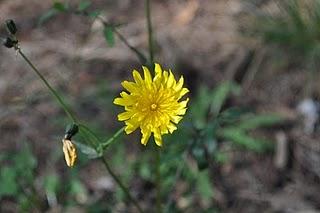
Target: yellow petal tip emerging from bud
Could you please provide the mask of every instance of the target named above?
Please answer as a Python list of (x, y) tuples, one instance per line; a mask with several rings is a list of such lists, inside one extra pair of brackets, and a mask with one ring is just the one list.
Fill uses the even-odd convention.
[(64, 139), (62, 140), (63, 144), (63, 151), (66, 163), (68, 166), (69, 167), (73, 167), (75, 163), (77, 157), (76, 150), (75, 146), (74, 145), (70, 140)]

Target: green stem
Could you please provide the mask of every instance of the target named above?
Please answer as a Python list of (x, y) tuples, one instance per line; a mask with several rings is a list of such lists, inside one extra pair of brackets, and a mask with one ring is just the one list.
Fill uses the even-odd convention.
[(32, 63), (27, 57), (21, 50), (22, 49), (18, 48), (18, 52), (22, 57), (28, 64), (37, 75), (42, 81), (44, 83), (51, 93), (55, 98), (61, 106), (67, 115), (70, 119), (71, 120), (75, 123), (77, 123), (77, 119), (75, 117), (68, 108), (68, 107), (63, 100), (59, 95), (57, 91), (55, 91), (51, 85), (49, 83), (39, 71)]
[(160, 164), (160, 150), (157, 146), (156, 149), (156, 205), (157, 209), (156, 209), (158, 213), (162, 213), (161, 195), (161, 181)]
[[(135, 54), (140, 62), (140, 63), (144, 64), (148, 61), (147, 60), (143, 53), (138, 49), (130, 44), (126, 38), (117, 30), (115, 25), (108, 22), (102, 17), (101, 16), (97, 16), (97, 19), (102, 23), (104, 27), (112, 27), (113, 32), (117, 35), (117, 36), (124, 44), (126, 46)], [(89, 15), (90, 14), (86, 11), (80, 12), (80, 13), (76, 11), (72, 11), (73, 13), (77, 15), (78, 14), (88, 17)]]
[[(68, 108), (66, 104), (55, 90), (49, 83), (45, 78), (21, 50), (20, 48), (17, 48), (18, 53), (19, 53), (32, 69), (42, 81), (46, 86), (61, 106), (70, 119), (75, 123), (77, 123), (77, 119), (75, 117)], [(115, 174), (110, 167), (104, 157), (100, 157), (107, 170), (115, 181), (116, 181), (121, 188), (125, 193), (131, 202), (136, 206), (139, 211), (139, 212), (143, 212), (137, 201), (132, 196), (129, 191)], [(124, 129), (122, 128), (112, 137), (106, 142), (107, 145), (111, 144), (120, 134)], [(82, 124), (78, 124), (84, 129), (90, 133), (94, 136), (96, 140), (100, 141), (98, 138), (89, 128)]]
[(125, 127), (123, 127), (117, 131), (112, 137), (105, 142), (104, 142), (101, 144), (103, 149), (103, 150), (116, 140), (120, 135), (120, 134), (124, 132)]
[[(114, 27), (113, 27), (113, 31), (124, 44), (134, 53), (135, 53), (141, 63), (144, 64), (146, 62), (146, 58), (143, 53), (141, 53), (138, 49), (131, 45), (123, 35)], [(97, 19), (101, 21), (104, 27), (114, 26), (111, 24), (106, 21), (100, 16), (98, 16)]]
[(118, 30), (114, 28), (113, 30), (114, 32), (123, 43), (134, 53), (135, 53), (138, 58), (140, 62), (140, 63), (145, 64), (147, 62), (146, 58), (138, 49), (134, 47), (130, 44), (129, 43), (126, 39)]
[(122, 182), (118, 177), (113, 171), (110, 167), (107, 161), (104, 157), (101, 157), (101, 159), (106, 168), (112, 177), (124, 192), (128, 198), (135, 206), (140, 213), (143, 213), (143, 211), (136, 199), (132, 196), (128, 189), (126, 188)]
[[(145, 9), (146, 17), (147, 23), (146, 21), (148, 33), (149, 59), (149, 63), (150, 67), (153, 67), (154, 61), (154, 47), (153, 32), (151, 16), (151, 9), (150, 0), (145, 0)], [(161, 213), (162, 213), (161, 193), (161, 182), (160, 163), (160, 150), (157, 146), (156, 149), (155, 159), (155, 163), (156, 169), (155, 167), (156, 173), (156, 212)]]
[(154, 60), (154, 48), (153, 37), (153, 33), (151, 17), (151, 11), (150, 0), (145, 0), (145, 5), (147, 24), (148, 35), (149, 51), (149, 61), (151, 66), (153, 66)]

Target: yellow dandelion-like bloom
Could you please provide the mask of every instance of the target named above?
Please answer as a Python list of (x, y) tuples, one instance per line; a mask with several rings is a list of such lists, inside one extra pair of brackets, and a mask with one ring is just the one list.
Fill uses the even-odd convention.
[(177, 83), (172, 71), (163, 71), (159, 64), (155, 64), (155, 75), (153, 79), (147, 67), (143, 67), (144, 75), (144, 80), (141, 76), (138, 71), (134, 70), (133, 73), (134, 82), (124, 81), (121, 85), (129, 92), (120, 92), (121, 97), (114, 100), (114, 104), (124, 106), (125, 112), (118, 115), (118, 121), (124, 121), (126, 125), (125, 131), (128, 135), (138, 128), (140, 128), (142, 134), (141, 143), (145, 146), (153, 132), (155, 142), (158, 146), (162, 146), (162, 135), (171, 133), (177, 129), (176, 124), (178, 124), (186, 112), (188, 99), (181, 101), (180, 100), (185, 94), (189, 92), (188, 88), (183, 88), (184, 80), (182, 75)]

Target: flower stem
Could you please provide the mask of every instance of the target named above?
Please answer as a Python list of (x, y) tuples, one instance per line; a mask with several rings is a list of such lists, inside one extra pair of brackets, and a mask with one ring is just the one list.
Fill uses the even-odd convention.
[[(148, 33), (149, 59), (149, 63), (150, 67), (154, 67), (154, 45), (153, 32), (151, 16), (151, 9), (150, 0), (145, 0), (145, 9), (146, 17), (147, 23), (146, 21)], [(155, 163), (156, 169), (155, 167), (156, 173), (156, 212), (161, 213), (162, 213), (161, 193), (161, 182), (160, 163), (160, 149), (156, 146)]]
[(65, 102), (64, 102), (62, 98), (54, 88), (53, 90), (53, 88), (45, 78), (33, 64), (22, 51), (19, 47), (17, 50), (17, 51), (28, 64), (41, 80), (46, 86), (54, 97), (58, 102), (65, 112), (69, 118), (71, 120), (75, 123), (77, 123), (77, 119), (75, 117), (69, 109)]
[(118, 177), (113, 171), (110, 167), (107, 161), (104, 157), (101, 157), (101, 159), (104, 165), (108, 171), (109, 173), (116, 182), (125, 193), (126, 195), (129, 199), (135, 206), (140, 213), (143, 213), (143, 211), (136, 199), (132, 196), (128, 189), (126, 188), (122, 182)]
[(125, 127), (123, 127), (117, 131), (114, 135), (105, 142), (104, 141), (101, 145), (103, 149), (103, 150), (116, 140), (120, 135), (123, 131), (124, 132)]
[[(16, 48), (18, 52), (42, 81), (44, 83), (51, 93), (61, 106), (70, 119), (75, 123), (77, 123), (77, 119), (76, 118), (71, 112), (68, 107), (63, 100), (56, 90), (53, 88), (45, 78), (33, 64), (21, 50), (20, 48)], [(143, 213), (142, 209), (138, 203), (133, 197), (128, 190), (117, 176), (110, 167), (104, 157), (100, 157), (101, 160), (105, 166), (107, 170), (112, 177), (117, 183), (120, 187), (125, 193), (129, 199), (136, 207), (140, 213)], [(124, 128), (122, 128), (112, 136), (105, 144), (108, 145), (110, 144), (123, 132)], [(82, 124), (78, 124), (83, 127), (88, 131), (95, 136), (95, 139), (100, 141), (98, 138), (89, 128)]]
[[(114, 24), (107, 22), (103, 17), (99, 15), (99, 16), (95, 17), (103, 24), (104, 27), (112, 27), (112, 30), (116, 35), (123, 43), (128, 48), (135, 54), (140, 62), (140, 63), (145, 64), (147, 60), (143, 53), (138, 49), (129, 43), (129, 41), (119, 32)], [(77, 15), (78, 14), (88, 17), (89, 17), (90, 14), (86, 11), (84, 11), (80, 12), (80, 13), (76, 11), (72, 11), (73, 13)]]
[(160, 164), (160, 150), (157, 146), (156, 148), (156, 201), (157, 211), (158, 213), (162, 213), (161, 194), (161, 181)]
[(153, 33), (151, 17), (151, 13), (150, 0), (145, 0), (145, 5), (147, 24), (148, 35), (149, 51), (149, 61), (151, 66), (153, 66), (154, 60), (154, 48), (153, 37)]

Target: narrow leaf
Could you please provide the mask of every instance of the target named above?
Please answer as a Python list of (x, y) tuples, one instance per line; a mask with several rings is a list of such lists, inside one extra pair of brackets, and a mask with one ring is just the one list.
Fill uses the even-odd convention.
[(64, 4), (58, 1), (57, 1), (53, 3), (53, 8), (58, 11), (61, 12), (63, 12), (67, 10), (67, 6)]
[(40, 26), (44, 24), (44, 23), (48, 21), (56, 15), (57, 15), (57, 10), (53, 9), (48, 10), (47, 12), (40, 16), (39, 20), (38, 21), (38, 26)]
[(78, 11), (84, 11), (90, 7), (91, 3), (91, 2), (87, 0), (84, 0), (80, 2), (78, 6)]
[(114, 28), (111, 26), (106, 26), (103, 31), (105, 39), (107, 43), (110, 47), (113, 47), (115, 43), (114, 35), (114, 31), (113, 33)]
[(218, 132), (218, 135), (223, 138), (227, 140), (229, 140), (234, 144), (250, 150), (255, 152), (262, 153), (273, 149), (273, 144), (267, 141), (260, 139), (256, 139), (251, 137), (245, 132), (239, 129), (233, 128), (225, 128)]

